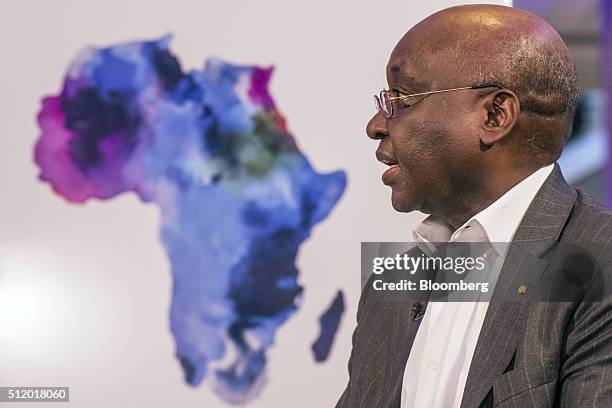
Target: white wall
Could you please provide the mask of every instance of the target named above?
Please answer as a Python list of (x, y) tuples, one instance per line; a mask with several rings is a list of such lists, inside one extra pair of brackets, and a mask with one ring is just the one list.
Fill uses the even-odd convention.
[[(372, 94), (385, 87), (384, 70), (391, 49), (407, 29), (426, 15), (461, 1), (289, 1), (283, 0), (237, 1), (31, 1), (3, 1), (0, 7), (0, 186), (0, 386), (33, 385), (71, 386), (71, 407), (225, 407), (205, 384), (193, 390), (183, 382), (167, 320), (171, 285), (168, 259), (158, 239), (158, 210), (127, 194), (106, 202), (90, 202), (83, 206), (68, 204), (37, 179), (38, 172), (32, 161), (32, 147), (39, 133), (34, 119), (41, 96), (58, 92), (67, 64), (81, 47), (88, 45), (105, 45), (175, 33), (172, 48), (186, 68), (199, 66), (205, 57), (216, 56), (239, 63), (276, 64), (271, 90), (302, 150), (319, 171), (346, 169), (349, 181), (347, 192), (329, 218), (315, 229), (311, 239), (302, 246), (298, 260), (305, 297), (300, 311), (277, 332), (277, 345), (269, 355), (268, 386), (250, 407), (326, 407), (334, 404), (347, 382), (346, 369), (360, 286), (359, 251), (361, 241), (400, 241), (410, 239), (410, 229), (422, 217), (395, 213), (390, 206), (390, 192), (379, 180), (384, 167), (374, 160), (375, 142), (366, 139), (364, 128), (373, 111)], [(347, 309), (328, 362), (315, 365), (309, 348), (318, 333), (318, 318), (339, 287), (346, 291)]]

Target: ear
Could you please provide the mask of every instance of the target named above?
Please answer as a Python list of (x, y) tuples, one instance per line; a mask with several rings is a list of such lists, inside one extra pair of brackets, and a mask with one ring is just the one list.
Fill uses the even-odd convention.
[(517, 121), (520, 110), (520, 104), (518, 96), (512, 91), (505, 89), (500, 89), (486, 96), (483, 102), (483, 107), (486, 112), (485, 121), (483, 125), (483, 132), (480, 139), (481, 143), (489, 147), (505, 138), (513, 129)]

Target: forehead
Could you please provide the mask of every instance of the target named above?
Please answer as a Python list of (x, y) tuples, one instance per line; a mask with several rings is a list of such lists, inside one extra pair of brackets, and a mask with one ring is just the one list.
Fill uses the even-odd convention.
[(422, 43), (414, 46), (398, 45), (393, 51), (386, 67), (387, 80), (390, 87), (406, 88), (407, 91), (424, 92), (435, 88), (459, 86), (473, 80), (473, 74), (472, 63), (479, 59), (470, 57), (470, 61), (455, 62), (461, 57), (461, 52), (452, 47), (430, 47)]

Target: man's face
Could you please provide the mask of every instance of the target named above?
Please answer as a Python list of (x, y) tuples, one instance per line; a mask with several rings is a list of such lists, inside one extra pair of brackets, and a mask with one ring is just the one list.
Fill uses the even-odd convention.
[[(381, 139), (376, 154), (378, 160), (392, 165), (383, 175), (383, 183), (392, 187), (392, 205), (397, 211), (408, 212), (416, 210), (438, 214), (451, 206), (456, 193), (469, 188), (474, 179), (477, 156), (480, 147), (478, 133), (478, 113), (476, 109), (478, 93), (472, 90), (463, 90), (394, 102), (392, 118), (387, 119), (382, 111), (377, 113), (367, 125), (367, 134), (371, 139)], [(468, 80), (455, 79), (461, 76), (455, 67), (448, 67), (449, 61), (432, 58), (416, 58), (418, 52), (412, 53), (408, 47), (402, 47), (403, 39), (393, 52), (387, 67), (387, 81), (392, 97), (402, 95), (456, 87), (474, 85)]]

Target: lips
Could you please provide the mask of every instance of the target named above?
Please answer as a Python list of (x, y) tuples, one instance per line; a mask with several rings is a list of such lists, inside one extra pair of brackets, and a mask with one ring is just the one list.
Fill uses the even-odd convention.
[(398, 161), (391, 155), (380, 150), (376, 150), (376, 156), (377, 160), (389, 166), (397, 165)]
[(396, 174), (400, 172), (400, 168), (397, 160), (390, 155), (385, 153), (381, 151), (377, 151), (376, 156), (377, 160), (390, 167), (382, 174), (382, 180), (384, 184), (389, 185)]
[(389, 185), (393, 182), (393, 177), (400, 172), (400, 168), (399, 165), (395, 164), (396, 165), (391, 165), (390, 168), (385, 171), (382, 176), (382, 180), (384, 184)]

